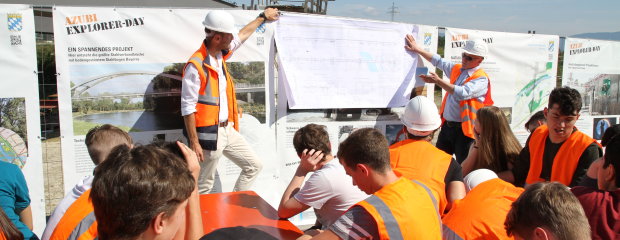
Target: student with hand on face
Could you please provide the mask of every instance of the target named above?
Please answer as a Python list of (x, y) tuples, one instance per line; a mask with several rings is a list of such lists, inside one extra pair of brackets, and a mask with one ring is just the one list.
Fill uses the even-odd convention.
[[(308, 235), (312, 236), (320, 230), (327, 229), (348, 209), (353, 205), (369, 197), (352, 184), (350, 176), (346, 175), (345, 169), (331, 153), (331, 144), (325, 126), (314, 124), (309, 124), (296, 131), (293, 137), (293, 145), (300, 158), (300, 163), (294, 176), (282, 197), (278, 210), (279, 218), (289, 218), (311, 207), (314, 208), (319, 225), (315, 226), (310, 230), (319, 229), (314, 231), (305, 231)], [(311, 171), (312, 175), (304, 182), (305, 177)]]

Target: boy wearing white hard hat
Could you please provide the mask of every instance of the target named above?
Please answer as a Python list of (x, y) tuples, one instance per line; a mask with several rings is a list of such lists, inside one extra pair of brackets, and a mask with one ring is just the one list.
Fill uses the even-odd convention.
[(200, 195), (211, 192), (214, 182), (215, 171), (219, 158), (224, 155), (242, 169), (233, 191), (249, 190), (262, 168), (262, 164), (254, 152), (239, 133), (239, 115), (236, 99), (233, 80), (226, 66), (225, 62), (261, 24), (278, 19), (279, 13), (276, 8), (267, 8), (252, 21), (238, 31), (235, 26), (235, 20), (231, 14), (225, 11), (217, 10), (210, 11), (205, 17), (203, 23), (206, 36), (199, 48), (190, 58), (184, 70), (182, 81), (182, 89), (181, 112), (184, 118), (185, 132), (188, 139), (190, 148), (196, 153), (201, 164), (201, 171), (198, 183)]
[(488, 46), (482, 39), (472, 39), (466, 40), (463, 49), (461, 64), (455, 64), (447, 60), (442, 58), (437, 54), (433, 54), (418, 46), (412, 35), (407, 35), (405, 48), (409, 51), (415, 52), (429, 61), (435, 66), (441, 69), (450, 78), (449, 82), (442, 79), (436, 74), (432, 72), (428, 75), (419, 75), (425, 82), (436, 84), (446, 91), (441, 107), (440, 113), (443, 123), (436, 146), (447, 153), (456, 155), (456, 159), (460, 164), (467, 156), (469, 148), (475, 137), (473, 127), (477, 109), (493, 104), (490, 81), (489, 77), (480, 66), (481, 62), (488, 56)]
[(463, 182), (462, 169), (460, 165), (448, 154), (437, 148), (431, 144), (434, 133), (441, 125), (441, 120), (436, 105), (430, 100), (423, 96), (417, 96), (409, 101), (401, 118), (401, 122), (405, 125), (407, 132), (407, 139), (396, 143), (390, 146), (390, 164), (395, 173), (404, 177), (421, 181), (428, 186), (439, 201), (439, 210), (441, 214), (449, 210), (452, 202), (465, 197), (465, 187)]

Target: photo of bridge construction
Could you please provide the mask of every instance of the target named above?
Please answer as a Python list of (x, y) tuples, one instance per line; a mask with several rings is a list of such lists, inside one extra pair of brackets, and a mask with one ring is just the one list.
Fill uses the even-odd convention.
[[(141, 64), (75, 65), (71, 67), (71, 88), (74, 135), (85, 135), (90, 128), (107, 123), (114, 124), (129, 132), (140, 132), (179, 129), (183, 129), (183, 121), (180, 111), (181, 89), (181, 82), (184, 63), (171, 63), (167, 64)], [(227, 63), (235, 84), (239, 108), (243, 109), (244, 117), (251, 115), (258, 119), (261, 123), (265, 123), (265, 81), (264, 62)]]

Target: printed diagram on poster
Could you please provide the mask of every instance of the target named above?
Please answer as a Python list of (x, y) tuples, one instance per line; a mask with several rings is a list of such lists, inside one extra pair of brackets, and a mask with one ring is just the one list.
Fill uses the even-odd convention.
[[(275, 24), (277, 33), (275, 36), (278, 53), (278, 70), (281, 81), (285, 86), (289, 107), (293, 109), (358, 108), (378, 108), (403, 106), (408, 99), (413, 86), (418, 57), (405, 51), (403, 38), (407, 34), (417, 35), (419, 29), (413, 25), (326, 17), (320, 17), (295, 14), (286, 14)], [(379, 36), (383, 37), (370, 39), (367, 36)]]
[(27, 161), (28, 155), (27, 133), (25, 103), (25, 98), (0, 98), (0, 161), (12, 163), (22, 168), (23, 168)]

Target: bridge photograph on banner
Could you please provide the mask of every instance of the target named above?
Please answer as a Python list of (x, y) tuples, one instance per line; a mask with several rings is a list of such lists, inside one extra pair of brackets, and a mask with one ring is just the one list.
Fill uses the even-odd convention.
[[(54, 26), (60, 109), (60, 117), (62, 136), (64, 177), (65, 189), (69, 189), (84, 176), (91, 175), (94, 167), (84, 143), (86, 133), (93, 127), (105, 124), (111, 124), (129, 132), (135, 144), (148, 144), (154, 142), (184, 140), (183, 131), (184, 125), (180, 110), (181, 102), (182, 74), (188, 59), (201, 45), (205, 35), (202, 22), (209, 9), (104, 8), (56, 7), (54, 11)], [(233, 55), (227, 62), (227, 68), (234, 79), (239, 107), (243, 114), (240, 120), (241, 133), (264, 161), (275, 161), (275, 138), (271, 142), (260, 138), (270, 136), (267, 123), (266, 68), (273, 31), (268, 24), (263, 24), (256, 31)], [(218, 168), (219, 189), (230, 192), (240, 170), (235, 164), (229, 161), (220, 161)], [(240, 29), (257, 16), (259, 11), (228, 10), (235, 18), (235, 28)], [(261, 177), (271, 179), (274, 171), (266, 167)], [(273, 168), (278, 164), (264, 164)]]

